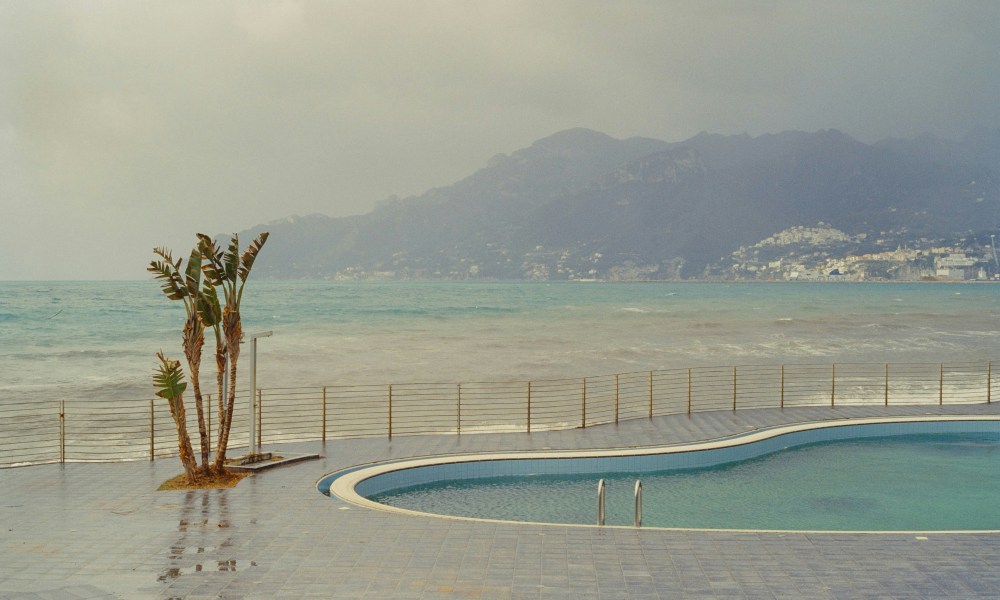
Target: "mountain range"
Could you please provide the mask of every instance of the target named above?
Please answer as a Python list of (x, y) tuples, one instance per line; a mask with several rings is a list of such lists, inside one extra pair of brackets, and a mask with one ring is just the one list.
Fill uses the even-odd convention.
[(484, 167), (456, 183), (412, 197), (386, 199), (368, 214), (336, 218), (320, 215), (286, 218), (239, 233), (244, 240), (266, 229), (272, 235), (254, 270), (262, 277), (281, 278), (685, 279), (719, 276), (732, 253), (789, 228), (822, 224), (858, 240), (858, 252), (884, 245), (985, 236), (1000, 230), (1000, 130), (977, 130), (957, 142), (926, 135), (911, 140), (889, 139), (867, 145), (836, 130), (726, 136), (703, 133), (676, 144), (648, 138), (617, 139), (589, 129), (570, 129), (539, 140), (527, 148), (493, 157)]

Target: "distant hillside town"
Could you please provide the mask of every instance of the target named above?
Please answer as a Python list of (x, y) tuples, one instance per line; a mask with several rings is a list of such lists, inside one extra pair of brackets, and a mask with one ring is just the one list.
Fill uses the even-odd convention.
[(899, 234), (891, 234), (869, 241), (866, 234), (851, 236), (820, 222), (816, 227), (792, 227), (749, 247), (740, 246), (715, 273), (718, 278), (740, 280), (822, 281), (1000, 281), (1000, 263), (995, 246), (995, 236), (989, 236), (989, 243), (981, 243), (974, 239), (963, 238), (950, 243), (926, 238), (902, 240)]
[(245, 240), (266, 229), (272, 233), (268, 247), (254, 271), (271, 278), (384, 279), (597, 280), (779, 280), (783, 281), (996, 280), (1000, 267), (993, 246), (1000, 231), (1000, 130), (974, 130), (957, 142), (930, 136), (865, 144), (835, 130), (728, 136), (703, 133), (678, 144), (638, 137), (621, 140), (587, 129), (568, 129), (537, 141), (529, 147), (493, 157), (480, 169), (460, 181), (407, 198), (389, 197), (368, 214), (337, 218), (321, 215), (288, 218), (239, 233)]

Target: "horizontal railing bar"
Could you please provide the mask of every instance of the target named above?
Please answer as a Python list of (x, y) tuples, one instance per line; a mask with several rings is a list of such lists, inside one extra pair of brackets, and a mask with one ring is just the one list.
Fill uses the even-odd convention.
[[(261, 431), (265, 442), (318, 439), (323, 431), (328, 438), (370, 437), (392, 434), (453, 434), (486, 431), (536, 431), (586, 426), (665, 414), (785, 406), (913, 404), (922, 405), (991, 401), (992, 362), (862, 363), (810, 364), (710, 366), (632, 372), (586, 377), (494, 382), (427, 382), (393, 384), (390, 401), (388, 384), (368, 384), (261, 388)], [(0, 409), (0, 466), (31, 463), (90, 460), (119, 460), (175, 455), (174, 426), (164, 403), (154, 399), (150, 416), (150, 399), (76, 398), (57, 401), (35, 402), (14, 397)], [(188, 406), (188, 425), (194, 444), (198, 443), (195, 410)], [(236, 423), (246, 419), (246, 404), (237, 404)], [(234, 431), (232, 447), (247, 443)], [(237, 389), (237, 398), (248, 399), (249, 391)], [(150, 439), (150, 419), (157, 433)]]

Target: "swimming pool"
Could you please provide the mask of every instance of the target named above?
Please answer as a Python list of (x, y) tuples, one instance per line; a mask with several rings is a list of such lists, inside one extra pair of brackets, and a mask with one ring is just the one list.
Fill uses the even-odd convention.
[(774, 428), (716, 441), (690, 445), (578, 453), (558, 452), (448, 457), (383, 464), (324, 479), (333, 494), (365, 506), (402, 512), (437, 513), (451, 517), (593, 525), (596, 513), (596, 482), (603, 477), (608, 483), (607, 515), (610, 526), (632, 523), (632, 490), (635, 479), (644, 481), (644, 525), (675, 528), (770, 530), (1000, 531), (1000, 520), (994, 507), (1000, 496), (1000, 424), (995, 418), (910, 417), (802, 424)]

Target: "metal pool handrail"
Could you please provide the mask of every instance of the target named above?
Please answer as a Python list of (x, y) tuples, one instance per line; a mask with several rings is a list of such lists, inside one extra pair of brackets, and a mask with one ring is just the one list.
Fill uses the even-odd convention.
[(642, 526), (643, 509), (642, 502), (642, 484), (641, 480), (637, 480), (634, 489), (634, 515), (633, 526), (638, 528)]
[(605, 525), (606, 492), (605, 479), (600, 479), (598, 483), (597, 504), (598, 502), (597, 513), (597, 525), (601, 526)]

